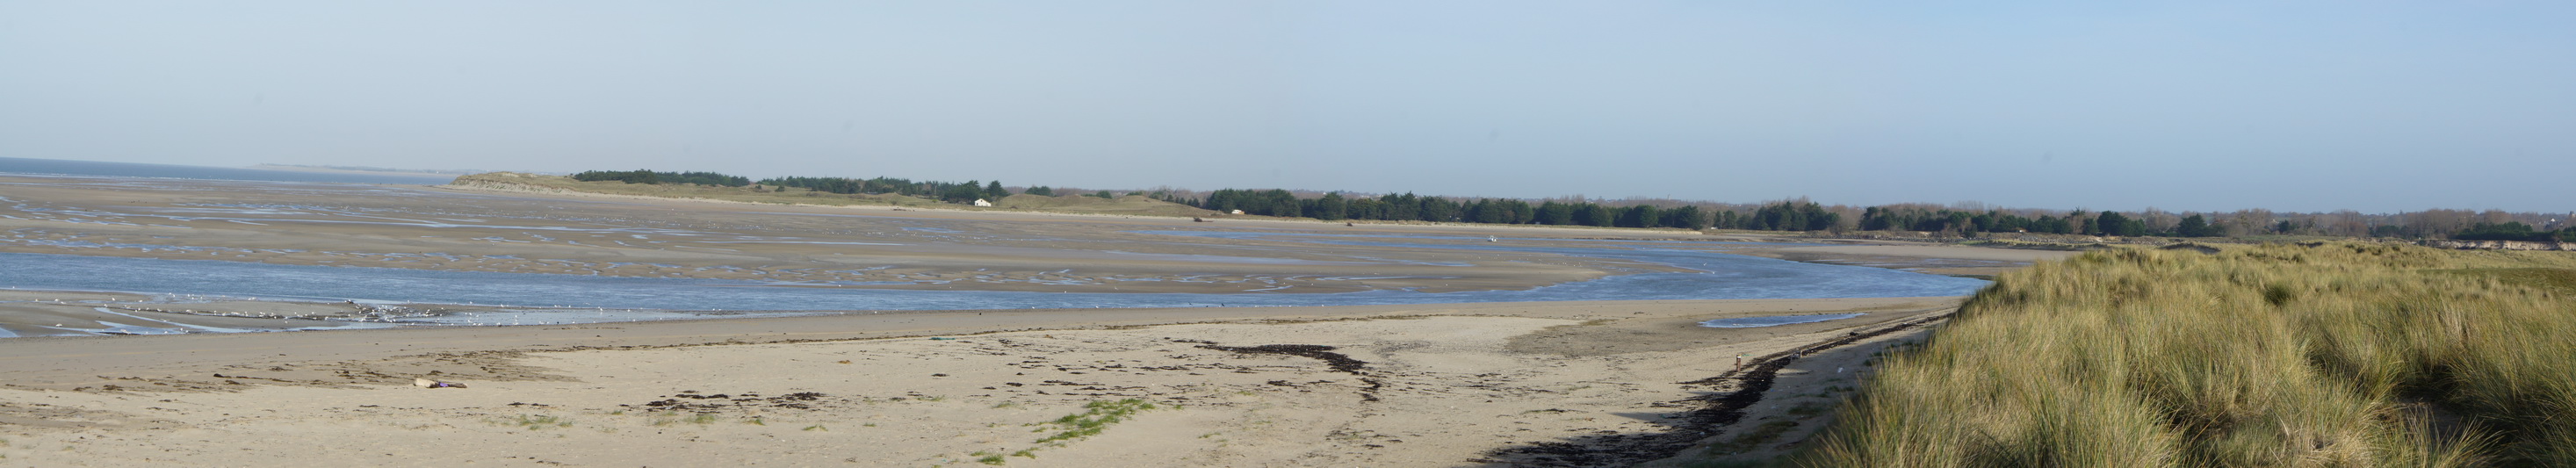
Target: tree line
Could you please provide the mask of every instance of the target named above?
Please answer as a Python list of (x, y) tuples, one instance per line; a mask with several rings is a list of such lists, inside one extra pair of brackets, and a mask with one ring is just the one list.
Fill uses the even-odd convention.
[(862, 179), (831, 177), (781, 177), (759, 180), (756, 185), (801, 188), (829, 193), (848, 194), (892, 194), (930, 198), (953, 203), (968, 203), (977, 199), (999, 199), (1012, 194), (997, 181), (986, 182), (973, 180), (963, 182), (923, 181), (886, 177)]
[[(2245, 210), (2234, 213), (2173, 213), (2152, 209), (2135, 212), (2078, 210), (2062, 213), (2035, 210), (1959, 209), (1921, 204), (1898, 204), (1866, 207), (1830, 206), (1799, 200), (1727, 207), (1692, 203), (1626, 204), (1547, 200), (1536, 203), (1514, 199), (1450, 199), (1409, 193), (1350, 198), (1338, 192), (1304, 196), (1282, 189), (1256, 190), (1224, 189), (1193, 197), (1158, 191), (1150, 197), (1216, 211), (1241, 210), (1247, 214), (1332, 220), (1385, 220), (1620, 227), (1794, 231), (1914, 231), (1959, 237), (2006, 233), (2036, 233), (2103, 236), (2207, 238), (2270, 235), (2310, 235), (2464, 239), (2469, 240), (2552, 240), (2576, 242), (2576, 226), (2549, 230), (2508, 219), (2543, 215), (2442, 210), (2371, 216), (2350, 212), (2277, 215), (2265, 210)], [(2548, 220), (2556, 225), (2569, 224), (2564, 218)]]
[(838, 194), (895, 194), (937, 199), (954, 203), (967, 203), (977, 199), (998, 199), (1012, 194), (998, 181), (984, 182), (971, 180), (963, 183), (934, 181), (913, 181), (908, 179), (884, 177), (861, 179), (834, 177), (782, 177), (754, 180), (744, 177), (711, 172), (660, 172), (648, 170), (630, 171), (586, 171), (570, 176), (576, 181), (616, 181), (633, 184), (690, 184), (733, 187), (752, 186), (757, 189), (791, 187)]
[(2452, 235), (2451, 239), (2466, 240), (2486, 240), (2560, 242), (2576, 242), (2576, 227), (2564, 228), (2556, 230), (2538, 230), (2519, 222), (2507, 222), (2503, 223), (2478, 223), (2469, 228)]
[[(903, 178), (881, 177), (865, 179), (834, 177), (814, 177), (792, 176), (754, 180), (742, 177), (710, 172), (659, 172), (648, 170), (631, 171), (585, 171), (571, 176), (578, 181), (614, 181), (643, 184), (690, 184), (737, 187), (749, 186), (762, 191), (790, 187), (837, 194), (891, 194), (919, 197), (963, 204), (979, 199), (998, 200), (1013, 194), (1001, 182), (972, 180), (964, 182), (918, 181)], [(1056, 189), (1044, 186), (1031, 186), (1020, 193), (1045, 196), (1057, 196)], [(1113, 200), (1120, 196), (1106, 189), (1083, 195)], [(1128, 192), (1127, 195), (1144, 195), (1144, 192)]]
[(1999, 210), (1956, 210), (1915, 203), (1866, 208), (1855, 228), (1863, 230), (1918, 231), (1968, 237), (1983, 233), (2019, 232), (2119, 236), (2192, 237), (2238, 237), (2272, 235), (2306, 235), (2351, 237), (2446, 238), (2468, 240), (2519, 240), (2576, 242), (2576, 226), (2553, 230), (2535, 227), (2516, 218), (2565, 227), (2569, 218), (2530, 213), (2508, 213), (2499, 211), (2433, 210), (2393, 214), (2367, 215), (2350, 211), (2296, 214), (2276, 214), (2267, 210), (2242, 210), (2232, 213), (2193, 213), (2177, 215), (2152, 208), (2141, 212), (2091, 212), (2079, 210), (2059, 216), (2044, 213), (2032, 216)]
[(633, 184), (673, 184), (686, 183), (702, 185), (739, 187), (752, 184), (748, 178), (711, 172), (659, 172), (648, 170), (637, 170), (633, 171), (587, 171), (571, 175), (573, 179), (580, 181), (617, 181)]
[(1645, 204), (1617, 206), (1581, 201), (1544, 201), (1534, 205), (1525, 200), (1489, 198), (1458, 200), (1410, 193), (1347, 198), (1336, 192), (1313, 198), (1301, 198), (1283, 189), (1256, 190), (1222, 189), (1197, 198), (1181, 198), (1161, 191), (1148, 196), (1205, 209), (1227, 212), (1241, 210), (1246, 214), (1285, 217), (1305, 217), (1323, 220), (1376, 220), (1653, 228), (1772, 230), (1794, 231), (1829, 230), (1840, 224), (1841, 216), (1811, 202), (1777, 202), (1743, 214), (1730, 210), (1707, 210), (1693, 204), (1668, 208)]
[[(1117, 199), (1120, 195), (1108, 190), (1101, 190), (1088, 194), (1081, 194), (1076, 190), (1069, 190), (1062, 194), (1053, 188), (1046, 186), (1032, 186), (1023, 190), (1021, 194), (1044, 196), (1076, 195), (1108, 199)], [(1140, 191), (1130, 191), (1125, 195), (1147, 195)]]
[(2114, 211), (2090, 212), (2074, 211), (2061, 216), (2041, 215), (2034, 218), (1996, 210), (1980, 212), (1944, 209), (1929, 209), (1917, 206), (1880, 206), (1866, 208), (1857, 227), (1865, 231), (1889, 231), (1894, 230), (1936, 232), (1970, 236), (1980, 233), (2038, 233), (2125, 236), (2196, 237), (2218, 237), (2226, 232), (2199, 213), (2181, 218), (2171, 226), (2151, 225), (2145, 220)]
[[(1796, 231), (1914, 231), (1967, 238), (1994, 233), (2037, 233), (2110, 236), (2229, 237), (2268, 235), (2308, 235), (2576, 242), (2576, 230), (2565, 217), (2495, 211), (2437, 210), (2377, 215), (2344, 211), (2285, 215), (2257, 209), (2223, 213), (2171, 213), (2151, 208), (2134, 212), (2077, 210), (2063, 213), (2023, 209), (1991, 209), (1972, 202), (1961, 205), (1899, 204), (1864, 207), (1819, 204), (1802, 199), (1739, 205), (1653, 200), (1642, 203), (1606, 203), (1580, 199), (1531, 201), (1505, 198), (1450, 198), (1409, 193), (1353, 197), (1340, 192), (1301, 194), (1282, 189), (1224, 189), (1203, 193), (1166, 187), (1125, 193), (1222, 212), (1238, 210), (1255, 215), (1340, 220), (1416, 221), (1614, 227)], [(780, 177), (756, 180), (713, 172), (634, 171), (588, 171), (572, 175), (575, 180), (657, 184), (693, 184), (768, 189), (786, 186), (838, 194), (896, 194), (965, 204), (977, 199), (998, 200), (1013, 193), (998, 181), (916, 181), (902, 178)], [(1104, 189), (1091, 193), (1032, 185), (1020, 193), (1045, 196), (1079, 195), (1113, 199), (1120, 195)]]

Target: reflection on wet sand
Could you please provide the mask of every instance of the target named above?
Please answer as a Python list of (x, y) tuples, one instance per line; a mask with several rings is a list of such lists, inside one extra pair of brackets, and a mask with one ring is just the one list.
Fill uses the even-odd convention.
[(1294, 306), (1546, 301), (1937, 296), (1964, 294), (1983, 282), (1870, 268), (1778, 261), (1727, 253), (1796, 244), (1711, 242), (1693, 239), (1573, 239), (1565, 230), (1253, 223), (1210, 226), (1174, 219), (930, 211), (845, 213), (854, 209), (482, 194), (364, 185), (13, 177), (0, 176), (0, 262), (0, 284), (31, 289), (152, 292), (159, 295), (64, 302), (0, 301), (0, 330), (14, 335), (195, 333), (413, 324), (462, 325), (568, 324), (730, 316), (770, 316), (908, 310)]
[(0, 176), (0, 252), (201, 259), (293, 265), (368, 266), (435, 270), (743, 280), (919, 289), (1115, 292), (1341, 292), (1392, 289), (1441, 291), (1526, 288), (1627, 272), (1630, 267), (1577, 258), (1512, 257), (1394, 248), (1317, 248), (1311, 244), (1216, 239), (1188, 242), (1126, 231), (1178, 228), (1187, 221), (1173, 219), (911, 211), (849, 216), (867, 209), (495, 195), (423, 188), (336, 184)]

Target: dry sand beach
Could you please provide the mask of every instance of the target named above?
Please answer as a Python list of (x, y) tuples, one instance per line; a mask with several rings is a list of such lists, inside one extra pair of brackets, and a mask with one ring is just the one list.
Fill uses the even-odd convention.
[[(1734, 451), (1778, 452), (1821, 424), (1821, 408), (1855, 385), (1871, 353), (1919, 336), (1957, 297), (1565, 302), (1225, 308), (844, 312), (798, 317), (499, 327), (436, 327), (146, 336), (34, 336), (84, 323), (144, 319), (223, 329), (279, 329), (282, 323), (365, 324), (279, 317), (360, 317), (377, 305), (92, 292), (0, 291), (0, 327), (25, 337), (0, 340), (0, 466), (347, 466), (351, 465), (788, 466), (1616, 466)], [(0, 251), (473, 271), (867, 282), (873, 287), (971, 290), (1240, 292), (1285, 286), (1293, 292), (1519, 289), (1672, 267), (1580, 256), (1308, 244), (1217, 237), (1179, 243), (1133, 230), (1213, 228), (1184, 219), (751, 205), (328, 184), (269, 184), (251, 191), (223, 182), (5, 176), (0, 182)], [(1455, 226), (1382, 226), (1226, 219), (1214, 225), (1382, 234), (1468, 236), (1542, 245), (1569, 237), (1706, 238), (1694, 233)], [(1866, 264), (1883, 255), (2020, 265), (2046, 255), (1923, 247), (1828, 246), (1767, 249)], [(1705, 319), (1860, 311), (1853, 319), (1756, 328), (1702, 328)], [(1755, 426), (1779, 437), (1734, 443)], [(1756, 372), (1738, 372), (1736, 355), (1752, 356)]]
[[(1684, 383), (1725, 374), (1735, 354), (1763, 354), (1845, 334), (1846, 330), (1947, 310), (1950, 298), (1238, 309), (1236, 318), (1212, 318), (1203, 310), (1001, 311), (612, 324), (571, 327), (458, 328), (166, 336), (33, 338), (0, 341), (0, 366), (11, 378), (0, 396), (5, 462), (38, 466), (132, 466), (143, 464), (304, 466), (558, 463), (569, 466), (698, 466), (741, 465), (970, 466), (991, 455), (1016, 466), (1322, 466), (1595, 465), (1643, 462), (1686, 447), (1703, 435), (1675, 424), (1706, 405), (1688, 400), (1729, 386)], [(1742, 330), (1696, 327), (1708, 317), (1869, 310), (1868, 319)], [(1130, 398), (1152, 406), (1085, 438), (1039, 442), (1075, 428), (1046, 423)], [(1806, 394), (1853, 382), (1827, 366), (1853, 367), (1854, 346), (1840, 359), (1790, 369), (1809, 384), (1773, 392)], [(1237, 351), (1273, 345), (1322, 345), (1355, 365), (1304, 355)], [(464, 388), (417, 388), (415, 377), (462, 383)], [(1796, 403), (1774, 397), (1766, 410), (1783, 411)], [(1559, 443), (1600, 444), (1599, 450), (1568, 450)]]

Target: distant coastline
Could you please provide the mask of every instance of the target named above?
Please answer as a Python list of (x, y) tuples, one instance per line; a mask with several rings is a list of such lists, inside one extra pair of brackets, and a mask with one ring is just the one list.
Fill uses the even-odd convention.
[(484, 170), (474, 169), (408, 169), (365, 166), (305, 165), (264, 163), (252, 166), (251, 169), (260, 170), (369, 174), (414, 176), (418, 175), (457, 176), (488, 172)]
[(406, 185), (442, 185), (454, 180), (453, 176), (425, 173), (373, 173), (342, 171), (287, 170), (89, 161), (0, 157), (0, 173), (87, 176), (134, 177), (180, 179), (355, 183)]

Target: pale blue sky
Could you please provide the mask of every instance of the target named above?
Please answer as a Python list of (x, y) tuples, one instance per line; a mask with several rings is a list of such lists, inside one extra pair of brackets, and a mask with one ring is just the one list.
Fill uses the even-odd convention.
[(2562, 2), (1731, 2), (570, 2), (54, 2), (0, 1), (0, 156), (234, 166), (267, 163), (564, 171), (611, 169), (711, 170), (749, 176), (881, 176), (1093, 187), (1284, 188), (1497, 196), (1646, 196), (1743, 202), (1798, 196), (1839, 204), (1977, 201), (2016, 207), (2199, 210), (2576, 209), (2576, 3)]

